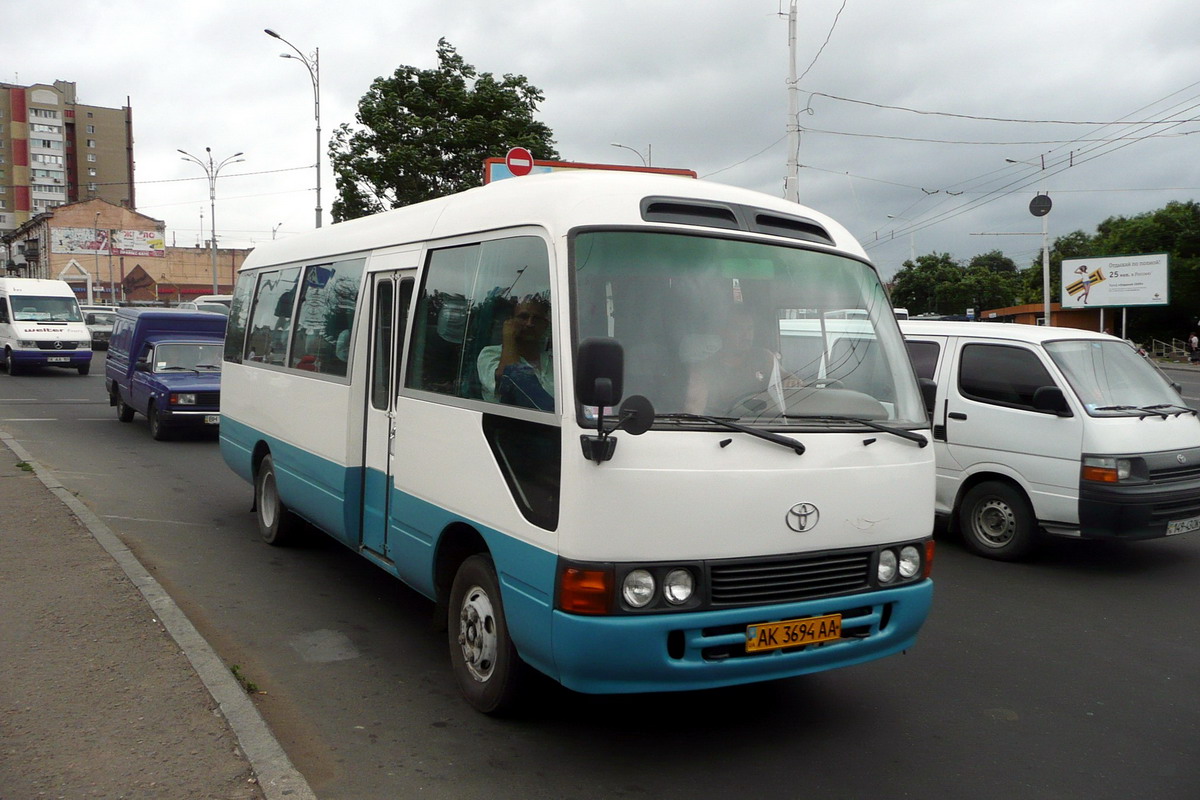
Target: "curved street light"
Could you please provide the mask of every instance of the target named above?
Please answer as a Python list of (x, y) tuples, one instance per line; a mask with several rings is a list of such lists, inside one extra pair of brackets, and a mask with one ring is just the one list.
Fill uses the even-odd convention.
[(308, 71), (312, 84), (314, 96), (314, 117), (316, 125), (316, 195), (315, 228), (322, 228), (321, 187), (321, 133), (320, 110), (320, 91), (319, 80), (320, 76), (319, 53), (318, 47), (311, 56), (307, 56), (303, 53), (293, 44), (271, 29), (263, 29), (266, 34), (281, 41), (290, 47), (297, 54), (282, 53), (279, 57), (300, 61)]
[(198, 164), (205, 172), (209, 182), (211, 235), (210, 242), (213, 288), (213, 294), (218, 294), (217, 251), (215, 227), (215, 188), (217, 176), (223, 167), (231, 163), (238, 163), (244, 161), (242, 152), (236, 153), (215, 164), (211, 152), (211, 148), (206, 146), (207, 162), (183, 150), (177, 150), (183, 155), (185, 160)]
[(613, 142), (609, 144), (614, 147), (626, 149), (635, 153), (641, 160), (644, 166), (652, 166), (652, 145), (647, 145), (647, 155), (643, 156), (641, 152), (634, 148), (623, 144)]

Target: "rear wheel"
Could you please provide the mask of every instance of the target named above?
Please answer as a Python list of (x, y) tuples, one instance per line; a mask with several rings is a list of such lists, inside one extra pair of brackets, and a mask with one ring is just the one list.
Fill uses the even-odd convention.
[(1026, 557), (1035, 546), (1036, 522), (1029, 502), (1021, 491), (1005, 483), (990, 481), (979, 484), (969, 490), (962, 500), (959, 511), (959, 524), (966, 546), (978, 555), (999, 560), (1013, 561)]
[(119, 389), (114, 388), (116, 410), (119, 421), (125, 423), (129, 423), (133, 421), (135, 413), (134, 409), (126, 404), (121, 397)]
[(286, 545), (294, 539), (301, 523), (299, 519), (281, 501), (277, 490), (275, 470), (272, 457), (268, 454), (262, 459), (255, 477), (255, 505), (259, 532), (264, 542), (276, 546)]
[(448, 639), (452, 668), (460, 688), (468, 702), (479, 711), (489, 714), (501, 714), (512, 710), (519, 699), (528, 668), (521, 660), (508, 633), (498, 581), (492, 559), (482, 553), (466, 559), (460, 567), (453, 582), (448, 610)]

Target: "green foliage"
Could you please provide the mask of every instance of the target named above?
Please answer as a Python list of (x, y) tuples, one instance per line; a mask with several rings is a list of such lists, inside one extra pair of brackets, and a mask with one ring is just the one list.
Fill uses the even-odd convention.
[(919, 256), (915, 263), (909, 260), (893, 279), (891, 296), (894, 305), (907, 308), (911, 315), (931, 313), (946, 315), (963, 315), (969, 307), (978, 310), (1012, 305), (1020, 283), (1015, 264), (997, 251), (976, 256), (965, 268), (947, 253)]
[(442, 38), (437, 45), (438, 68), (424, 70), (401, 65), (391, 77), (378, 77), (360, 100), (356, 117), (358, 129), (343, 123), (331, 137), (329, 152), (339, 194), (332, 207), (334, 221), (350, 219), (461, 191), (482, 184), (483, 159), (502, 155), (511, 147), (524, 146), (541, 159), (559, 159), (550, 128), (533, 117), (544, 95), (523, 76), (505, 75), (500, 79), (465, 62), (452, 45)]

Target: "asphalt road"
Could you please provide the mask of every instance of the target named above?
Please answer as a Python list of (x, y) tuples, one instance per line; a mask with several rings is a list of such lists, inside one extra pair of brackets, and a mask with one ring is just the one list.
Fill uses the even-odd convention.
[[(292, 549), (273, 549), (257, 541), (248, 486), (226, 469), (211, 436), (154, 443), (143, 418), (121, 425), (104, 396), (101, 358), (87, 378), (56, 369), (12, 379), (0, 371), (0, 424), (87, 503), (133, 550), (223, 658), (264, 691), (256, 701), (292, 760), (322, 799), (381, 797), (478, 798), (693, 798), (757, 797), (1200, 798), (1200, 533), (1126, 546), (1056, 540), (1031, 564), (1008, 565), (978, 559), (944, 537), (938, 545), (934, 610), (914, 649), (903, 656), (786, 682), (700, 693), (589, 698), (544, 683), (523, 718), (504, 721), (475, 714), (458, 697), (449, 670), (444, 635), (432, 630), (432, 605), (338, 544), (320, 537)], [(1187, 373), (1184, 393), (1197, 406), (1199, 373)]]

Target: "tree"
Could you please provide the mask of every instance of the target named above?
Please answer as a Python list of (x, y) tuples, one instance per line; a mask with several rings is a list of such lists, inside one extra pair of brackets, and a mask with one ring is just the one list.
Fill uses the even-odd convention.
[(480, 186), (484, 158), (501, 155), (514, 146), (526, 147), (538, 158), (559, 159), (550, 128), (533, 117), (544, 95), (523, 76), (505, 75), (500, 79), (467, 63), (445, 39), (438, 40), (438, 67), (426, 70), (401, 65), (391, 77), (378, 77), (360, 100), (356, 117), (358, 129), (344, 123), (335, 131), (328, 148), (339, 194), (332, 207), (334, 221), (350, 219)]

